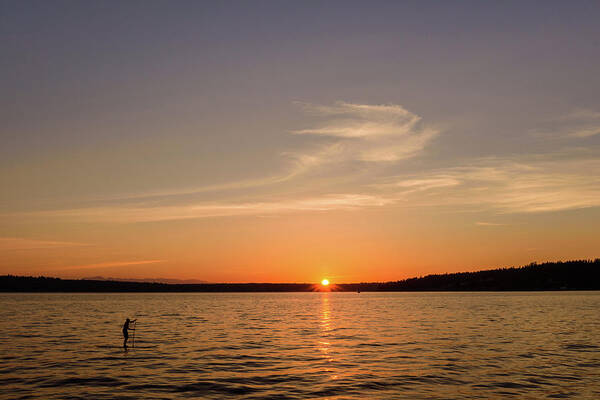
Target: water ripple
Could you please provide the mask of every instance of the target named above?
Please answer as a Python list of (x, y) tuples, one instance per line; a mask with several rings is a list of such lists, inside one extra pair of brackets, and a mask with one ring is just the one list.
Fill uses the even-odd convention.
[[(176, 398), (189, 397), (222, 399), (231, 398), (259, 399), (352, 398), (463, 399), (511, 397), (600, 399), (600, 343), (595, 334), (600, 326), (596, 312), (600, 307), (600, 293), (560, 293), (429, 293), (353, 293), (201, 294), (40, 294), (0, 295), (0, 310), (10, 310), (0, 322), (0, 398), (95, 399)], [(121, 325), (125, 317), (137, 317), (136, 348), (122, 350)]]

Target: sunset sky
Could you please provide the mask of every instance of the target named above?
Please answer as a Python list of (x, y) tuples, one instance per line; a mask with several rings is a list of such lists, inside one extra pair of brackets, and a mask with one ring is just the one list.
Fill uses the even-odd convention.
[(520, 265), (535, 261), (600, 257), (600, 1), (491, 2), (261, 1), (243, 2), (124, 2), (0, 1), (0, 274), (94, 277), (199, 279), (214, 282), (318, 282), (327, 277), (332, 283), (393, 280), (428, 274)]

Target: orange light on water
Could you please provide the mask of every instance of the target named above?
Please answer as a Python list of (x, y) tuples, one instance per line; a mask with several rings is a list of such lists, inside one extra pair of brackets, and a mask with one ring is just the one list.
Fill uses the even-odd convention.
[(328, 286), (330, 282), (329, 281), (328, 279), (323, 279), (321, 282), (322, 285), (324, 286)]

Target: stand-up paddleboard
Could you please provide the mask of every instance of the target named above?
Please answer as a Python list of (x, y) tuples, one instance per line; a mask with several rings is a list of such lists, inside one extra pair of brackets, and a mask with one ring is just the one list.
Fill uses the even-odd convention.
[[(96, 348), (101, 349), (123, 349), (123, 346), (113, 345), (97, 345)], [(151, 349), (158, 348), (158, 345), (138, 345), (134, 347), (137, 349)], [(129, 350), (133, 347), (128, 347)]]

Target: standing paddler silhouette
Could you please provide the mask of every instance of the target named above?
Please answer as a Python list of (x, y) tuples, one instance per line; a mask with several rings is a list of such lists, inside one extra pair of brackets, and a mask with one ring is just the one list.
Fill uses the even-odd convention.
[(128, 332), (128, 330), (133, 330), (135, 335), (135, 328), (130, 328), (130, 323), (134, 322), (135, 324), (136, 320), (131, 320), (128, 318), (127, 318), (123, 326), (123, 330), (122, 328), (124, 338), (123, 345), (124, 348), (127, 349), (127, 342), (129, 337)]

